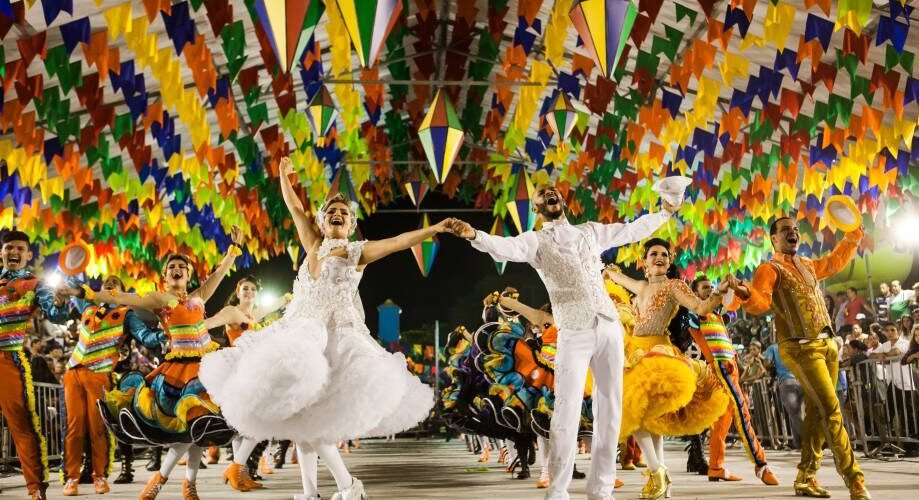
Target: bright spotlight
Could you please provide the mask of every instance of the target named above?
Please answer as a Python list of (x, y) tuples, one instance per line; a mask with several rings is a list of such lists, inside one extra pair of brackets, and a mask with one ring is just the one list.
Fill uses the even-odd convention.
[(262, 290), (259, 295), (259, 303), (262, 308), (267, 308), (271, 307), (277, 303), (278, 297), (276, 293), (270, 291), (266, 291)]
[(903, 215), (896, 223), (896, 233), (898, 242), (911, 246), (919, 245), (919, 216), (915, 213), (909, 213)]
[(55, 271), (46, 279), (46, 284), (52, 288), (56, 288), (62, 284), (63, 278), (59, 272)]

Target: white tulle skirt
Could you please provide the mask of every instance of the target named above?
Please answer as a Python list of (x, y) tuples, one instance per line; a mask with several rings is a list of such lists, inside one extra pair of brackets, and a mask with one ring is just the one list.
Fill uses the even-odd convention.
[(363, 326), (336, 328), (329, 332), (321, 322), (294, 316), (282, 319), (257, 332), (249, 332), (238, 339), (235, 346), (208, 354), (202, 360), (199, 376), (212, 400), (220, 406), (223, 415), (232, 426), (243, 435), (257, 439), (273, 438), (312, 442), (333, 442), (338, 440), (389, 435), (411, 428), (427, 417), (434, 403), (433, 391), (409, 372), (403, 355), (389, 353), (375, 342)]

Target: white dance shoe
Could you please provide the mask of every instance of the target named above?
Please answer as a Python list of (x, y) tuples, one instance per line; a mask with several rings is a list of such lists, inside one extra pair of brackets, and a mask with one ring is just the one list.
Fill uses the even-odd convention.
[(331, 500), (365, 500), (368, 498), (364, 490), (363, 483), (359, 480), (354, 478), (351, 486), (343, 490), (338, 491), (333, 495)]

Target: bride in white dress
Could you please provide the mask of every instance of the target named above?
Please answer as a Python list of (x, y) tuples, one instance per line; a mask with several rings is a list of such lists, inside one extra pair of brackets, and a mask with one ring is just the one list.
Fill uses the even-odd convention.
[(410, 248), (437, 233), (449, 231), (450, 218), (435, 225), (380, 241), (347, 241), (356, 228), (355, 214), (349, 201), (338, 194), (322, 205), (317, 218), (318, 234), (291, 184), (292, 165), (287, 157), (280, 162), (282, 193), (307, 255), (295, 281), (293, 297), (283, 318), (255, 333), (241, 336), (235, 347), (220, 350), (203, 357), (199, 377), (213, 400), (219, 404), (225, 418), (240, 434), (257, 440), (272, 438), (292, 439), (297, 443), (304, 493), (293, 498), (308, 500), (319, 499), (317, 484), (317, 455), (322, 458), (335, 479), (338, 490), (332, 500), (355, 500), (365, 498), (362, 483), (347, 472), (334, 443), (341, 440), (388, 435), (410, 428), (427, 417), (434, 403), (433, 391), (407, 370), (404, 355), (388, 353), (373, 340), (365, 324), (357, 288), (365, 266), (394, 252)]

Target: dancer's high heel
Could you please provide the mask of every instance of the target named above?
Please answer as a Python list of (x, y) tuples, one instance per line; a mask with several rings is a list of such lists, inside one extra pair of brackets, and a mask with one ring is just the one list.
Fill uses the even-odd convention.
[(243, 477), (244, 471), (243, 466), (232, 461), (227, 467), (223, 473), (223, 478), (224, 484), (229, 484), (234, 489), (238, 491), (245, 492), (250, 491), (251, 488), (247, 485)]

